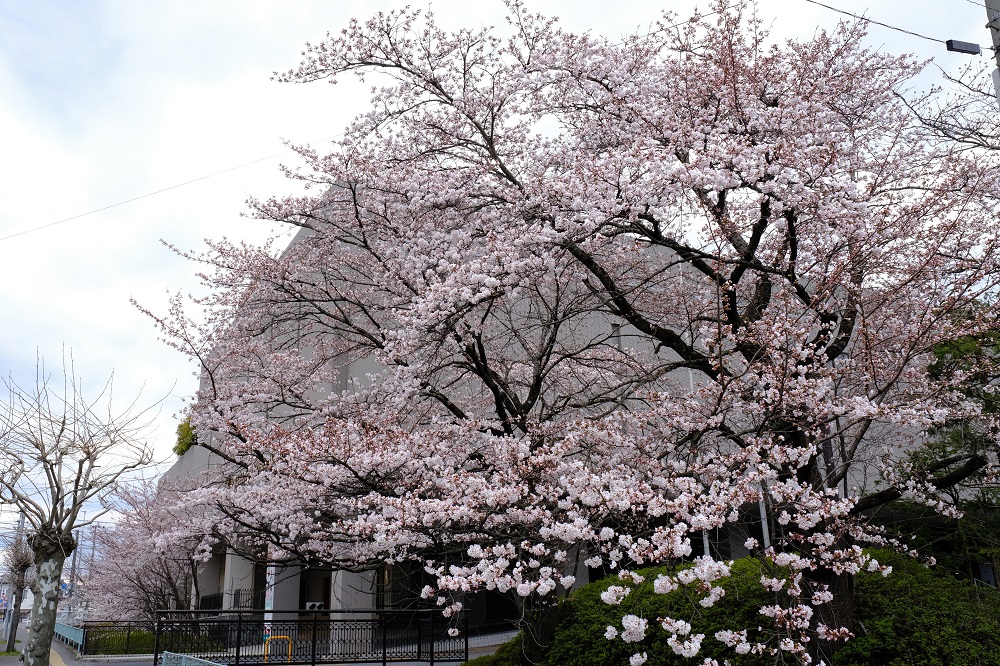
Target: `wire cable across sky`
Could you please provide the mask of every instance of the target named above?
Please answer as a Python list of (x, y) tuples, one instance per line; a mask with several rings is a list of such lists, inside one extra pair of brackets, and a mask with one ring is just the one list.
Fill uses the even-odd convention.
[[(45, 229), (130, 203), (189, 185), (282, 156), (295, 151), (292, 147), (283, 151), (208, 174), (137, 196), (72, 216), (41, 225), (29, 228), (4, 236), (0, 237), (0, 242)], [(322, 143), (336, 138), (341, 135), (335, 135), (313, 143)]]
[(930, 41), (945, 44), (946, 40), (939, 39), (931, 37), (882, 22), (844, 10), (813, 0), (805, 0), (805, 1), (854, 18), (869, 23)]
[[(175, 184), (65, 218), (19, 231), (5, 236), (0, 236), (0, 242), (49, 228), (163, 193), (279, 157), (294, 151), (294, 149), (288, 149), (283, 151)], [(804, 0), (807, 2), (862, 21), (922, 39), (946, 45), (946, 40), (935, 38), (873, 19), (814, 0)], [(689, 21), (683, 21), (663, 29), (677, 28)], [(985, 6), (974, 0), (965, 0), (971, 4)], [(315, 143), (321, 143), (338, 137), (332, 136)], [(701, 16), (710, 16), (719, 12), (715, 11)], [(743, 1), (735, 4), (742, 5)], [(655, 33), (649, 33), (648, 37)]]

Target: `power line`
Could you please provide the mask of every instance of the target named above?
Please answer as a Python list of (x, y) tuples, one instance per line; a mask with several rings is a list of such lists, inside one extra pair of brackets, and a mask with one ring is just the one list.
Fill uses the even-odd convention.
[[(176, 189), (278, 157), (294, 151), (294, 148), (283, 151), (179, 183), (82, 213), (0, 237), (0, 242), (72, 221), (143, 199)], [(649, 33), (642, 38), (648, 38), (660, 32), (681, 26), (690, 22), (689, 19)], [(747, 0), (737, 0), (739, 1), (722, 9), (726, 10), (738, 6), (743, 6)], [(320, 143), (337, 138), (343, 135), (335, 135), (313, 143)], [(720, 9), (699, 16), (703, 18), (720, 13)]]
[[(56, 221), (23, 230), (0, 238), (0, 242), (78, 219), (133, 202), (185, 186), (224, 174), (284, 155), (291, 152), (295, 152), (293, 148), (218, 171), (147, 193)], [(340, 135), (336, 135), (312, 143), (321, 143), (335, 138)]]
[[(294, 149), (289, 149), (284, 151), (260, 158), (189, 180), (72, 216), (26, 229), (9, 235), (0, 237), (0, 242), (55, 226), (173, 190), (278, 157), (294, 151)], [(813, 0), (805, 1), (848, 16), (863, 21), (923, 39), (943, 44), (946, 40), (941, 40), (872, 19)], [(668, 30), (688, 23), (690, 19), (652, 32), (644, 36), (644, 39), (664, 30)], [(721, 13), (717, 10), (700, 16), (702, 18)], [(985, 6), (974, 0), (965, 0), (971, 4), (979, 6)], [(746, 2), (738, 2), (725, 9), (735, 6), (742, 6)], [(335, 138), (335, 136), (322, 139), (319, 143)]]
[(816, 0), (805, 0), (805, 1), (854, 18), (863, 21), (913, 36), (945, 45), (946, 41), (928, 36), (868, 18), (862, 15), (860, 15), (821, 3)]

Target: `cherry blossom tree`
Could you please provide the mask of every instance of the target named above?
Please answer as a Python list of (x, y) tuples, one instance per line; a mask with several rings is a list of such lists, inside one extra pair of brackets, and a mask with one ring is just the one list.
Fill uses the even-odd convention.
[(198, 575), (202, 565), (210, 553), (210, 544), (202, 533), (182, 535), (185, 526), (190, 525), (192, 517), (186, 510), (186, 504), (177, 492), (149, 480), (118, 487), (109, 502), (116, 514), (115, 524), (96, 533), (96, 558), (79, 590), (79, 596), (86, 604), (90, 618), (100, 620), (155, 620), (157, 609), (197, 607), (199, 596)]
[(990, 71), (994, 66), (993, 61), (987, 61), (986, 66), (981, 62), (974, 62), (962, 68), (955, 74), (944, 72), (944, 82), (941, 87), (909, 102), (911, 109), (924, 125), (937, 135), (969, 148), (993, 151), (1000, 149), (1000, 123), (996, 111), (998, 102), (997, 93)]
[[(865, 516), (900, 496), (952, 512), (945, 490), (992, 475), (997, 423), (968, 392), (993, 359), (971, 359), (952, 372), (927, 372), (939, 344), (996, 330), (998, 310), (998, 158), (934, 131), (921, 118), (929, 101), (909, 91), (921, 63), (863, 47), (863, 25), (845, 24), (801, 42), (775, 40), (754, 20), (718, 2), (711, 13), (685, 20), (667, 14), (651, 30), (616, 42), (591, 34), (573, 34), (511, 0), (508, 28), (444, 32), (418, 10), (380, 14), (306, 48), (302, 65), (277, 77), (292, 82), (332, 81), (352, 73), (375, 80), (370, 107), (327, 152), (298, 146), (304, 166), (288, 173), (313, 187), (314, 194), (251, 202), (255, 215), (301, 229), (286, 251), (216, 242), (190, 258), (201, 263), (212, 295), (190, 304), (180, 297), (158, 322), (168, 341), (198, 361), (204, 381), (190, 412), (201, 442), (233, 463), (234, 483), (186, 496), (226, 512), (218, 528), (281, 556), (358, 570), (405, 560), (421, 562), (437, 581), (423, 592), (452, 616), (466, 593), (489, 588), (515, 596), (525, 610), (529, 657), (544, 648), (548, 609), (584, 564), (618, 570), (622, 583), (609, 589), (605, 602), (626, 605), (637, 567), (690, 560), (702, 532), (739, 522), (739, 507), (763, 503), (771, 519), (769, 541), (749, 538), (744, 547), (759, 558), (775, 603), (761, 609), (761, 627), (737, 627), (710, 637), (692, 635), (685, 617), (627, 618), (607, 636), (637, 644), (633, 665), (645, 661), (641, 643), (656, 624), (679, 655), (695, 656), (704, 640), (720, 640), (734, 649), (815, 664), (851, 634), (851, 573), (883, 568), (861, 549), (888, 540)], [(659, 593), (685, 586), (703, 607), (718, 601), (729, 564), (705, 552), (692, 567), (657, 577)], [(956, 421), (978, 429), (990, 445), (915, 465), (905, 454), (937, 428)]]
[(7, 400), (0, 405), (0, 502), (17, 507), (25, 516), (27, 541), (36, 569), (33, 588), (33, 600), (23, 658), (27, 666), (48, 666), (64, 562), (77, 546), (74, 530), (92, 523), (102, 512), (101, 502), (121, 478), (151, 462), (151, 450), (143, 439), (150, 421), (148, 410), (137, 409), (135, 402), (120, 411), (113, 408), (111, 381), (95, 396), (88, 399), (70, 361), (64, 363), (62, 376), (51, 374), (40, 359), (34, 386), (22, 386), (12, 379), (6, 380)]

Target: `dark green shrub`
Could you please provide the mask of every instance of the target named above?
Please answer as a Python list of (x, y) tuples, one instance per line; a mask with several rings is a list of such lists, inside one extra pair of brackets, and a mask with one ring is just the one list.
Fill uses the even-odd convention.
[[(886, 551), (872, 553), (877, 560), (894, 568), (887, 578), (878, 573), (862, 572), (856, 576), (855, 602), (856, 636), (840, 649), (832, 662), (837, 666), (1000, 666), (1000, 592), (971, 586), (966, 580), (954, 577), (950, 571), (936, 572), (909, 557)], [(734, 562), (731, 577), (721, 582), (727, 595), (710, 608), (702, 608), (687, 590), (678, 590), (664, 596), (653, 593), (652, 580), (664, 569), (640, 571), (647, 581), (632, 591), (620, 607), (605, 604), (599, 596), (612, 585), (624, 584), (615, 576), (580, 588), (565, 602), (552, 646), (547, 655), (547, 666), (611, 666), (628, 664), (629, 657), (636, 652), (646, 652), (649, 664), (668, 666), (690, 665), (693, 661), (677, 656), (667, 643), (668, 634), (656, 625), (656, 619), (666, 615), (691, 622), (693, 634), (705, 634), (699, 658), (710, 657), (722, 662), (728, 659), (733, 666), (756, 666), (762, 663), (760, 656), (739, 655), (713, 638), (720, 629), (756, 628), (769, 622), (758, 613), (760, 606), (785, 600), (763, 590), (760, 584), (761, 564), (753, 558)], [(650, 627), (642, 643), (628, 643), (604, 638), (605, 628), (610, 625), (621, 631), (621, 618), (629, 613), (648, 619)], [(508, 666), (507, 662), (484, 662), (483, 666)]]
[[(116, 623), (95, 622), (85, 624), (85, 636), (84, 652), (90, 656), (105, 655), (153, 654), (156, 643), (155, 632), (136, 627), (123, 627)], [(208, 635), (182, 636), (164, 632), (161, 636), (159, 647), (161, 651), (194, 652), (216, 651), (223, 648), (224, 643)]]
[(910, 558), (886, 551), (872, 553), (881, 563), (893, 566), (893, 571), (887, 578), (875, 573), (862, 572), (856, 577), (855, 600), (856, 636), (839, 651), (833, 661), (838, 666), (868, 666), (872, 664), (891, 666), (1000, 666), (1000, 595), (994, 590), (973, 588), (966, 579), (956, 579), (949, 571), (935, 572)]
[(86, 627), (86, 635), (85, 650), (88, 655), (114, 655), (137, 654), (152, 654), (155, 642), (155, 634), (151, 631), (144, 630), (139, 628), (124, 628), (111, 624), (106, 625), (92, 624)]
[[(620, 606), (607, 605), (599, 596), (612, 585), (624, 584), (615, 576), (581, 587), (564, 605), (563, 614), (547, 657), (548, 666), (612, 666), (628, 664), (630, 656), (638, 652), (647, 652), (647, 664), (689, 666), (694, 661), (677, 655), (666, 641), (670, 635), (656, 624), (657, 618), (667, 616), (692, 623), (692, 634), (705, 634), (698, 662), (705, 657), (715, 658), (721, 663), (727, 658), (733, 666), (755, 666), (760, 663), (760, 656), (740, 655), (714, 638), (715, 632), (725, 629), (755, 628), (763, 623), (758, 608), (775, 597), (760, 586), (761, 569), (758, 561), (748, 559), (735, 562), (731, 576), (720, 583), (727, 594), (712, 607), (704, 608), (697, 603), (699, 596), (693, 596), (689, 590), (680, 589), (668, 594), (656, 594), (653, 590), (653, 580), (666, 569), (643, 570), (638, 572), (647, 579), (642, 585), (636, 586)], [(641, 643), (626, 643), (620, 639), (608, 640), (604, 635), (607, 626), (614, 626), (621, 631), (621, 618), (627, 614), (637, 615), (650, 621), (646, 637)]]

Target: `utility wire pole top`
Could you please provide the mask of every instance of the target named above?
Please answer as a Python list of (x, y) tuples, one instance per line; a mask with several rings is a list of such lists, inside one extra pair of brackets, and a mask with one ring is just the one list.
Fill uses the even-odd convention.
[[(990, 30), (993, 45), (992, 50), (998, 66), (1000, 68), (1000, 0), (985, 0), (988, 22), (986, 25)], [(994, 86), (998, 101), (998, 105), (1000, 105), (1000, 70), (994, 69), (992, 75)]]

